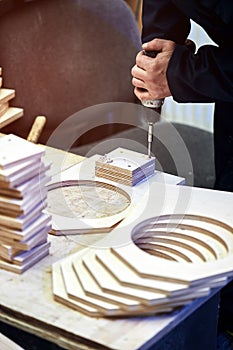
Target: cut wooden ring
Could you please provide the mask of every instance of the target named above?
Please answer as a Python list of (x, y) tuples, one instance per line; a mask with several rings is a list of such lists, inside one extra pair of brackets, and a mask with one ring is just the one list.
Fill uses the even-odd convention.
[[(48, 208), (51, 213), (69, 217), (92, 218), (90, 219), (104, 217), (120, 213), (126, 209), (130, 205), (131, 201), (130, 196), (123, 190), (119, 187), (102, 182), (89, 180), (71, 180), (67, 181), (63, 181), (52, 184), (48, 186)], [(64, 198), (66, 204), (71, 211), (64, 211)]]
[(148, 219), (135, 226), (132, 232), (132, 239), (136, 246), (148, 253), (161, 258), (181, 262), (191, 262), (189, 263), (214, 261), (226, 257), (233, 248), (233, 228), (226, 224), (215, 219), (207, 217), (195, 215), (182, 215), (177, 214), (173, 215), (165, 215), (158, 217)]

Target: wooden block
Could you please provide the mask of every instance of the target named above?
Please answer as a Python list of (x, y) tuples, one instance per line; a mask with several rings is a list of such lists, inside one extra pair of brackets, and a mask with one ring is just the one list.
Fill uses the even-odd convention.
[(49, 166), (44, 166), (42, 162), (36, 161), (38, 162), (33, 162), (30, 166), (23, 169), (18, 173), (15, 175), (11, 177), (9, 177), (9, 180), (4, 180), (0, 181), (0, 187), (3, 188), (13, 188), (13, 189), (21, 184), (26, 182), (34, 177), (37, 177), (44, 174), (49, 168)]
[(0, 91), (0, 104), (2, 104), (6, 102), (7, 102), (15, 97), (15, 90), (11, 89), (1, 88)]
[(30, 250), (36, 246), (44, 243), (47, 241), (47, 237), (48, 233), (49, 232), (51, 227), (50, 225), (47, 225), (34, 234), (34, 231), (32, 237), (26, 240), (19, 240), (19, 241), (12, 239), (10, 239), (0, 234), (0, 243), (7, 245), (11, 247), (17, 251), (22, 251), (22, 250), (26, 251)]
[(45, 213), (41, 212), (40, 215), (23, 230), (12, 229), (7, 227), (0, 226), (0, 241), (3, 240), (1, 241), (7, 240), (5, 239), (20, 241), (18, 242), (23, 243), (26, 241), (31, 239), (36, 233), (40, 231), (45, 227), (47, 228), (48, 226), (50, 227), (51, 220), (50, 216)]
[(23, 264), (21, 265), (17, 265), (13, 263), (8, 262), (2, 259), (0, 259), (0, 269), (3, 269), (8, 271), (13, 272), (20, 274), (24, 272), (41, 260), (43, 258), (49, 254), (49, 246), (41, 252), (37, 254), (29, 260)]
[(11, 246), (3, 244), (4, 245), (0, 244), (0, 257), (3, 258), (3, 259), (11, 262), (14, 256), (20, 253), (22, 251), (16, 248), (14, 248)]
[[(180, 264), (179, 264), (152, 256), (137, 248), (137, 246), (133, 244), (124, 247), (116, 248), (112, 248), (113, 253), (117, 255), (121, 259), (123, 259), (124, 263), (130, 265), (141, 277), (160, 278), (174, 282), (185, 282), (192, 286), (197, 285), (206, 281), (206, 283), (210, 282), (213, 277), (223, 277), (223, 271), (225, 268), (225, 274), (229, 273), (228, 265), (233, 258), (232, 254), (230, 254), (233, 250), (233, 239), (232, 235), (233, 231), (232, 227), (215, 219), (207, 217), (192, 214), (182, 215), (176, 214), (178, 215), (166, 215), (151, 219), (141, 223), (135, 227), (132, 235), (138, 238), (142, 233), (142, 237), (149, 232), (148, 224), (150, 223), (150, 229), (154, 231), (153, 227), (161, 228), (161, 221), (168, 219), (167, 227), (173, 232), (174, 226), (180, 228), (187, 228), (191, 231), (191, 226), (195, 233), (200, 231), (204, 236), (204, 245), (211, 239), (217, 242), (215, 253), (217, 259), (211, 260), (209, 264), (205, 263), (202, 264), (202, 269), (196, 269), (195, 264), (189, 263), (182, 264), (182, 268), (180, 271)], [(173, 218), (179, 221), (180, 219), (182, 223), (172, 222)], [(209, 244), (209, 250), (213, 249), (213, 241), (211, 246)], [(184, 221), (189, 219), (189, 225)], [(222, 245), (222, 250), (218, 249), (220, 245)], [(157, 264), (159, 264), (160, 268), (156, 269)], [(138, 263), (143, 260), (143, 264)]]
[(96, 299), (85, 294), (85, 293), (76, 274), (73, 269), (72, 263), (72, 259), (67, 258), (61, 262), (61, 265), (62, 275), (64, 279), (64, 282), (67, 293), (69, 297), (85, 304), (91, 307), (95, 308), (100, 312), (105, 315), (112, 315), (117, 313), (120, 309), (118, 306), (108, 302)]
[[(5, 114), (9, 107), (9, 102), (4, 102), (6, 103), (0, 104), (0, 117), (1, 117)], [(0, 79), (0, 85), (1, 83), (1, 77)]]
[(34, 143), (37, 143), (46, 122), (46, 117), (44, 116), (37, 116), (35, 119), (33, 124), (28, 135), (27, 140)]
[(40, 167), (40, 161), (39, 163), (37, 159), (31, 159), (21, 163), (13, 165), (10, 167), (6, 169), (0, 169), (0, 181), (10, 182), (12, 178), (13, 180), (17, 175), (19, 176), (22, 172), (26, 171), (30, 172), (31, 171), (36, 167)]
[(8, 215), (0, 215), (0, 226), (14, 230), (19, 230), (23, 231), (29, 223), (34, 221), (40, 216), (42, 211), (44, 208), (44, 204), (43, 202), (39, 202), (39, 204), (35, 207), (26, 215), (21, 215), (15, 218), (7, 216)]
[(90, 274), (83, 263), (81, 258), (77, 260), (77, 255), (73, 256), (76, 264), (73, 267), (79, 280), (81, 284), (83, 289), (88, 296), (92, 297), (111, 303), (115, 304), (124, 309), (129, 310), (137, 309), (140, 305), (140, 302), (119, 296), (118, 296), (104, 292), (103, 291), (96, 282), (92, 275)]
[(158, 279), (158, 280), (147, 278), (141, 278), (130, 266), (126, 264), (115, 255), (113, 254), (111, 250), (106, 249), (102, 251), (97, 251), (96, 257), (99, 262), (104, 265), (107, 270), (113, 274), (116, 279), (123, 285), (156, 292), (160, 292), (164, 293), (168, 296), (174, 296), (181, 295), (187, 292), (188, 284), (183, 283), (183, 284)]
[(13, 188), (6, 188), (0, 187), (0, 195), (18, 199), (22, 199), (29, 194), (32, 195), (39, 190), (43, 190), (50, 179), (46, 174), (41, 174), (41, 176), (36, 176), (32, 178)]
[[(152, 305), (159, 304), (162, 300), (164, 303), (167, 299), (165, 293), (161, 293), (134, 288), (129, 287), (120, 285), (114, 277), (96, 260), (96, 256), (92, 253), (89, 253), (82, 258), (82, 259), (85, 266), (99, 285), (103, 291), (127, 298), (140, 301), (143, 304), (148, 305)], [(75, 266), (75, 261), (73, 261), (73, 265)]]
[(150, 158), (143, 154), (122, 148), (118, 148), (113, 151), (99, 158), (96, 162), (95, 171), (95, 175), (99, 177), (106, 178), (110, 180), (128, 185), (133, 186), (142, 181), (148, 178), (154, 174), (155, 170), (155, 157)]
[(50, 246), (50, 242), (45, 242), (35, 247), (28, 251), (23, 251), (13, 257), (12, 262), (17, 265), (22, 266), (26, 264), (32, 260), (36, 258), (45, 251), (47, 252), (48, 251)]
[(14, 107), (9, 107), (4, 114), (0, 116), (0, 129), (11, 123), (15, 121), (21, 117), (23, 116), (23, 110), (22, 108)]
[(92, 316), (97, 317), (101, 316), (101, 313), (95, 308), (78, 301), (70, 298), (69, 297), (66, 291), (63, 278), (61, 271), (60, 262), (53, 264), (52, 269), (52, 275), (53, 295), (55, 300), (63, 304), (88, 316)]
[[(113, 294), (101, 291), (97, 284), (89, 274), (87, 274), (87, 270), (83, 269), (82, 259), (87, 253), (87, 259), (89, 255), (87, 248), (86, 250), (76, 253), (53, 266), (53, 291), (55, 300), (62, 302), (62, 303), (88, 315), (95, 316), (95, 312), (91, 314), (85, 311), (86, 306), (99, 310), (96, 315), (101, 316), (131, 316), (157, 314), (171, 311), (175, 308), (188, 304), (194, 297), (200, 297), (206, 295), (209, 288), (201, 288), (198, 293), (179, 296), (178, 298), (165, 299), (161, 303), (148, 306), (139, 302), (136, 302), (129, 299), (127, 304), (126, 299), (117, 296)], [(100, 301), (108, 302), (103, 306), (108, 307), (109, 302), (112, 302), (108, 311), (104, 308), (102, 311)], [(120, 308), (116, 311), (112, 311), (112, 304), (116, 303)], [(72, 269), (72, 261), (75, 262), (75, 273)], [(61, 264), (62, 276), (62, 279), (60, 275), (60, 266)], [(91, 297), (88, 300), (87, 296)]]
[[(128, 315), (128, 311), (121, 309), (115, 305), (103, 301), (95, 298), (87, 296), (84, 292), (78, 279), (74, 279), (74, 272), (72, 269), (72, 263), (68, 257), (61, 262), (61, 267), (63, 282), (61, 281), (61, 277), (59, 274), (59, 269), (58, 262), (53, 268), (53, 288), (55, 299), (87, 315), (92, 316), (101, 316), (111, 316), (119, 316)], [(157, 308), (158, 312), (171, 311), (173, 307), (165, 306)], [(131, 310), (132, 315), (137, 315), (141, 313), (141, 309), (137, 310)], [(148, 313), (156, 313), (151, 306), (149, 310), (148, 308)], [(87, 312), (86, 307), (96, 310), (93, 312)], [(69, 295), (70, 290), (72, 294)]]
[(8, 197), (4, 197), (0, 196), (0, 214), (4, 214), (9, 216), (10, 217), (16, 217), (22, 215), (26, 216), (25, 215), (29, 214), (32, 209), (36, 206), (42, 203), (46, 206), (46, 199), (47, 195), (46, 191), (42, 192), (38, 191), (34, 193), (34, 196), (26, 197), (26, 199), (13, 199)]
[(17, 136), (11, 134), (1, 137), (0, 140), (1, 153), (0, 158), (0, 169), (5, 169), (7, 168), (23, 162), (30, 159), (41, 159), (41, 158), (45, 151), (43, 147), (36, 145)]

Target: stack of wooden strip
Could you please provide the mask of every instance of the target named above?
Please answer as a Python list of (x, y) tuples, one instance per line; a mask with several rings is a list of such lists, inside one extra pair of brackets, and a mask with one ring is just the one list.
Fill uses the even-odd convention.
[(0, 268), (20, 273), (26, 270), (49, 253), (48, 231), (51, 229), (51, 216), (44, 212), (46, 205), (47, 194), (46, 185), (49, 179), (45, 172), (50, 168), (42, 163), (42, 157), (45, 151), (43, 147), (29, 142), (14, 135), (6, 135), (0, 139), (0, 146), (1, 150), (0, 159)]
[(95, 170), (95, 175), (98, 177), (105, 178), (109, 180), (131, 186), (133, 186), (155, 174), (155, 158), (153, 157), (150, 158), (146, 155), (133, 151), (121, 148), (117, 148), (111, 152), (101, 157), (96, 161)]
[(22, 116), (23, 114), (23, 110), (22, 108), (12, 107), (10, 106), (9, 101), (13, 99), (15, 96), (15, 90), (6, 88), (2, 88), (2, 80), (3, 82), (2, 75), (2, 69), (0, 66), (0, 129), (4, 127), (8, 124), (16, 120)]

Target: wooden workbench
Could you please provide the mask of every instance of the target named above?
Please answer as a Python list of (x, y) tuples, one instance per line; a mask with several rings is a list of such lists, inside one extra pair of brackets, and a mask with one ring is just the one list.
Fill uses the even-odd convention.
[[(45, 258), (23, 274), (19, 275), (5, 271), (0, 271), (0, 321), (7, 323), (55, 343), (67, 349), (116, 349), (120, 350), (147, 349), (151, 346), (156, 346), (165, 337), (177, 326), (187, 320), (202, 306), (208, 303), (212, 296), (219, 292), (215, 289), (210, 296), (198, 299), (179, 311), (172, 314), (158, 316), (115, 319), (91, 318), (69, 308), (53, 300), (51, 278), (51, 265), (55, 262), (78, 249), (82, 249), (85, 245), (77, 245), (78, 237), (50, 236), (51, 245), (50, 256)], [(211, 214), (220, 220), (225, 221), (229, 224), (233, 224), (232, 210), (233, 194), (187, 187), (167, 186), (167, 199), (163, 203), (163, 213), (171, 209), (173, 203), (180, 199), (188, 198), (188, 211), (194, 213)], [(101, 238), (101, 235), (85, 235), (85, 243), (87, 244)], [(72, 161), (66, 163), (68, 167), (82, 160), (82, 158), (71, 155)], [(52, 159), (63, 157), (60, 152), (51, 152)], [(213, 312), (215, 316), (213, 330), (217, 319), (217, 305), (215, 301)], [(56, 174), (60, 166), (54, 166), (51, 173)], [(158, 184), (158, 188), (168, 185)], [(180, 345), (176, 349), (186, 349)], [(158, 199), (155, 192), (155, 200), (160, 200)], [(215, 349), (210, 346), (208, 350)]]

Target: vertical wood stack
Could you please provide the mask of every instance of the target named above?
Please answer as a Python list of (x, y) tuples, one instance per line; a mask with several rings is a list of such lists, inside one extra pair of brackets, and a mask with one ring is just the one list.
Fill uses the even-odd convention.
[(2, 69), (0, 66), (0, 129), (4, 127), (10, 123), (16, 120), (22, 116), (23, 114), (23, 109), (21, 108), (14, 107), (10, 106), (10, 102), (15, 96), (15, 90), (2, 87), (3, 84)]
[(43, 147), (29, 142), (14, 135), (7, 135), (0, 138), (0, 243), (0, 268), (20, 273), (26, 270), (44, 257), (49, 254), (49, 242), (47, 241), (48, 233), (51, 228), (51, 220), (49, 215), (44, 212), (47, 196), (46, 185), (49, 179), (46, 173), (49, 167), (44, 165), (42, 161), (42, 157), (45, 151)]

